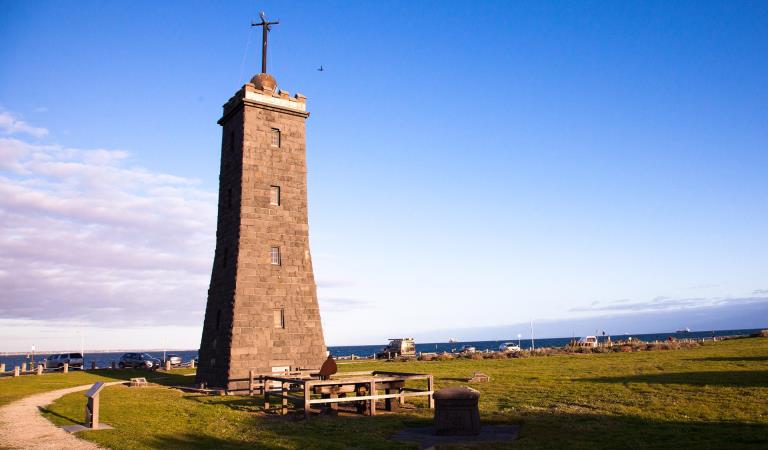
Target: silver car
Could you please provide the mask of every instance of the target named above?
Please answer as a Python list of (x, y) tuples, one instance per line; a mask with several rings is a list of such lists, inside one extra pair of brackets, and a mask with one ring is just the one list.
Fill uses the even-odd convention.
[(84, 363), (83, 354), (79, 353), (63, 353), (61, 354), (57, 354), (51, 355), (46, 358), (45, 365), (46, 368), (62, 368), (66, 362), (70, 368), (82, 368)]
[(166, 361), (170, 361), (172, 367), (178, 367), (182, 365), (182, 359), (180, 356), (173, 354), (168, 354), (166, 357)]

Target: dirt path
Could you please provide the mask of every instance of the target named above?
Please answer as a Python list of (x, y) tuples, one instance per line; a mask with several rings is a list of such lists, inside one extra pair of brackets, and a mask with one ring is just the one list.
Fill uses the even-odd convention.
[[(102, 448), (94, 444), (80, 439), (56, 426), (41, 416), (39, 409), (48, 405), (57, 399), (70, 393), (88, 390), (91, 386), (90, 384), (81, 386), (42, 393), (23, 398), (0, 408), (0, 448), (25, 449), (63, 449), (95, 449)], [(107, 386), (122, 383), (122, 382), (105, 383)], [(85, 406), (85, 397), (82, 402)]]

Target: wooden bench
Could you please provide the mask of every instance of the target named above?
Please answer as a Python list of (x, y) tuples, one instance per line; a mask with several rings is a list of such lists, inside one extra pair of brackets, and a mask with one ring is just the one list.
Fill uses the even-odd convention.
[(139, 377), (141, 378), (131, 378), (130, 381), (130, 387), (146, 387), (148, 384), (145, 378), (143, 377)]

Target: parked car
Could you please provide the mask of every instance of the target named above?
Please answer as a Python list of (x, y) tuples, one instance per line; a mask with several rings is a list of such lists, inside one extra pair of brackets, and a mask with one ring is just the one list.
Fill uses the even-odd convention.
[(506, 353), (511, 352), (520, 352), (521, 350), (520, 346), (516, 344), (509, 342), (505, 342), (499, 346), (499, 351), (502, 352)]
[(162, 365), (160, 360), (146, 353), (126, 353), (121, 356), (118, 365), (121, 368), (136, 368), (157, 369)]
[(79, 353), (65, 353), (61, 354), (56, 354), (48, 356), (45, 361), (45, 368), (59, 368), (63, 367), (65, 363), (69, 365), (70, 368), (82, 368), (84, 363), (83, 354)]
[(178, 367), (182, 365), (182, 359), (179, 355), (173, 354), (167, 354), (166, 357), (166, 361), (170, 361), (172, 367)]

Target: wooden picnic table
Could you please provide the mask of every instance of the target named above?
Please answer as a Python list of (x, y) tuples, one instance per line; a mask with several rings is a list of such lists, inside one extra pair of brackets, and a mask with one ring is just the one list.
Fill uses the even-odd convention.
[[(264, 383), (279, 383), (280, 390), (264, 389), (264, 411), (271, 409), (270, 398), (272, 397), (280, 399), (280, 414), (287, 414), (289, 402), (303, 406), (305, 419), (308, 419), (311, 413), (326, 410), (337, 412), (339, 403), (354, 402), (359, 413), (376, 416), (376, 401), (385, 399), (385, 408), (389, 411), (396, 411), (399, 405), (404, 404), (407, 397), (427, 396), (430, 409), (435, 407), (432, 395), (435, 387), (432, 374), (421, 374), (379, 371), (368, 371), (337, 374), (325, 380), (315, 378), (307, 379), (286, 378), (277, 376), (263, 376)], [(410, 388), (406, 387), (406, 381), (426, 380), (426, 389)], [(314, 404), (320, 407), (312, 409)]]

